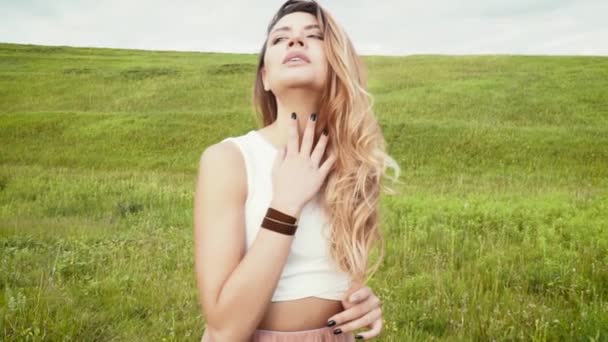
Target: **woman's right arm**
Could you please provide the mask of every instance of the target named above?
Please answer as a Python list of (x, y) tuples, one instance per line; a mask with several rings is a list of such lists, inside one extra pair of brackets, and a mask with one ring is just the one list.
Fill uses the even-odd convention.
[[(194, 263), (200, 304), (207, 322), (208, 333), (214, 342), (248, 341), (261, 320), (270, 302), (288, 256), (294, 236), (281, 234), (261, 227), (251, 247), (246, 251), (244, 208), (247, 188), (246, 168), (238, 147), (229, 142), (211, 145), (205, 150), (200, 159), (194, 202)], [(301, 208), (278, 203), (273, 200), (270, 206), (294, 217), (299, 217)]]

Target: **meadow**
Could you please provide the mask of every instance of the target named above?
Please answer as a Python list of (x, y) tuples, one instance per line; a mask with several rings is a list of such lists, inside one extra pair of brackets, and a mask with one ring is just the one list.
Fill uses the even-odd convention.
[[(381, 226), (387, 242), (384, 263), (369, 285), (383, 301), (384, 328), (378, 341), (608, 341), (608, 56), (415, 55), (399, 57), (364, 56), (376, 113), (392, 155), (402, 168), (398, 195), (382, 195)], [(257, 57), (251, 54), (180, 52), (6, 44), (0, 44), (0, 341), (73, 341), (200, 341), (205, 322), (199, 308), (193, 270), (192, 221), (193, 196), (199, 157), (207, 146), (257, 127), (250, 99)]]

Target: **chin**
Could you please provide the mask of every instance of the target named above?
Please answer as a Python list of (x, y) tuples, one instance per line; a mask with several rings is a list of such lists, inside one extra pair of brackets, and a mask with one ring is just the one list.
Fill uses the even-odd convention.
[(321, 84), (319, 84), (319, 81), (308, 77), (291, 77), (288, 79), (282, 80), (280, 88), (284, 89), (299, 88), (320, 89), (324, 86)]

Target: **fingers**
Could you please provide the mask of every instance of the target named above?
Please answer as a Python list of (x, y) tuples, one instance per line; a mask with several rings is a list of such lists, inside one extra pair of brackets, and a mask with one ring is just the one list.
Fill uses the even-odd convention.
[(300, 152), (305, 156), (309, 156), (311, 151), (314, 139), (315, 128), (317, 115), (316, 113), (312, 113), (309, 117), (307, 122), (302, 141), (300, 148)]
[[(337, 325), (334, 327), (334, 331), (340, 329), (343, 333), (355, 331), (355, 330), (367, 327), (373, 324), (379, 324), (375, 322), (382, 319), (382, 311), (380, 307), (377, 307), (367, 312), (364, 315), (356, 317), (356, 319), (350, 320), (342, 324)], [(370, 335), (373, 333), (369, 330), (368, 332), (362, 333), (359, 335)]]
[(314, 166), (318, 166), (321, 160), (326, 148), (328, 140), (328, 136), (326, 134), (322, 133), (311, 155), (311, 161), (312, 159)]
[(349, 301), (353, 303), (356, 303), (360, 301), (364, 300), (369, 297), (372, 293), (370, 288), (368, 286), (364, 286), (356, 291), (349, 297)]
[(299, 135), (298, 128), (297, 115), (294, 111), (291, 115), (288, 131), (287, 151), (285, 152), (289, 155), (299, 154)]
[[(372, 312), (377, 309), (380, 309), (379, 298), (373, 295), (363, 299), (359, 300), (359, 302), (351, 307), (335, 315), (328, 319), (328, 321), (333, 320), (339, 325), (352, 321)], [(365, 288), (357, 290), (354, 294), (362, 294), (366, 293)], [(367, 323), (368, 325), (371, 321)]]
[(277, 153), (274, 161), (273, 168), (277, 167), (284, 158), (286, 146), (282, 146), (281, 147), (277, 149)]
[(370, 330), (363, 332), (358, 333), (357, 335), (362, 337), (363, 340), (367, 340), (378, 336), (381, 332), (383, 324), (383, 322), (382, 318), (379, 318), (372, 322), (371, 326), (371, 330)]
[(324, 179), (334, 164), (337, 158), (335, 153), (331, 153), (328, 157), (319, 168), (319, 170), (321, 173), (322, 179)]

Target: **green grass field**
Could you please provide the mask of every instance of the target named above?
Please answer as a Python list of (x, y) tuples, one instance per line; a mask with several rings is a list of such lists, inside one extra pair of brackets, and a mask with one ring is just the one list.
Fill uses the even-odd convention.
[[(608, 341), (608, 57), (510, 56), (452, 56), (420, 55), (405, 57), (365, 56), (375, 107), (391, 152), (402, 168), (401, 195), (382, 197), (382, 226), (388, 243), (384, 265), (369, 285), (383, 301), (384, 329), (377, 341), (563, 341)], [(0, 340), (157, 341), (199, 341), (205, 325), (198, 306), (192, 255), (192, 203), (199, 155), (209, 145), (256, 128), (250, 98), (257, 55), (149, 51), (0, 44)]]

